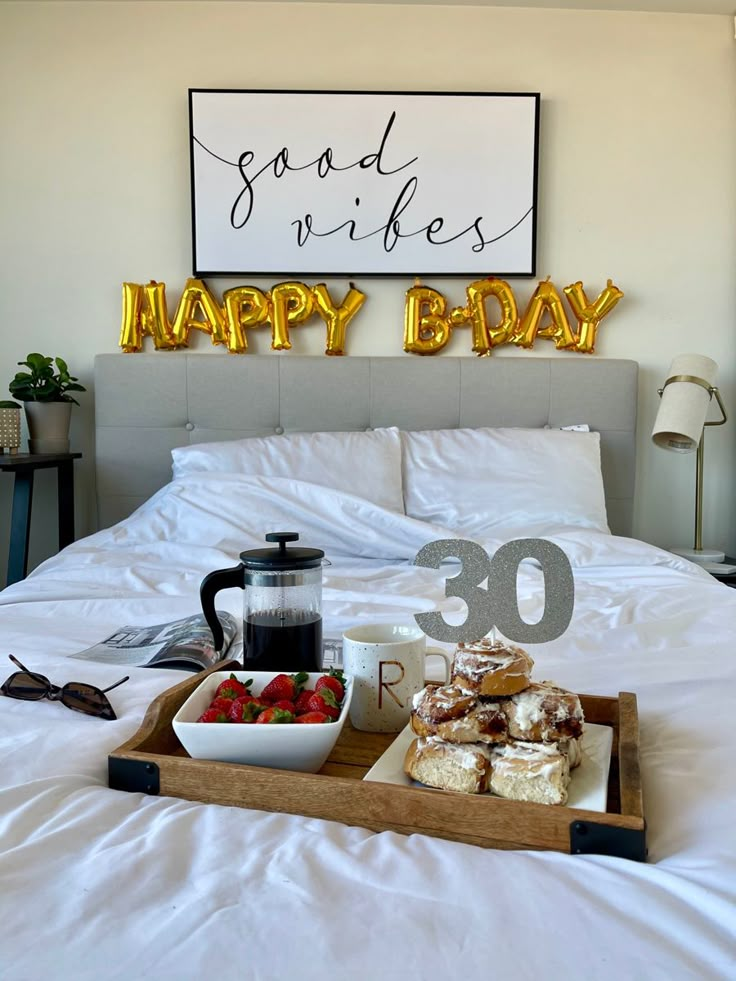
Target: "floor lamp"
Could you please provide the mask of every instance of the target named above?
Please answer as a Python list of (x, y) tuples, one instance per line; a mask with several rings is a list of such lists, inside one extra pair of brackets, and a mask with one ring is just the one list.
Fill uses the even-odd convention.
[[(671, 551), (701, 565), (724, 562), (724, 551), (702, 547), (702, 536), (704, 449), (704, 434), (706, 426), (723, 425), (728, 419), (718, 388), (714, 384), (718, 365), (711, 359), (701, 355), (690, 354), (677, 356), (673, 361), (666, 381), (659, 391), (661, 402), (652, 433), (653, 441), (657, 446), (678, 453), (689, 453), (696, 450), (695, 530), (693, 547), (672, 546)], [(723, 417), (714, 422), (706, 421), (707, 410), (714, 395)]]

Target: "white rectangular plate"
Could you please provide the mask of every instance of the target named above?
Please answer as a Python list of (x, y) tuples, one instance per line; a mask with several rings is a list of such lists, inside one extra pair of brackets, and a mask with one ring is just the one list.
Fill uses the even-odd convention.
[[(607, 793), (613, 734), (612, 727), (586, 723), (582, 740), (582, 762), (572, 773), (567, 806), (595, 811), (606, 812)], [(398, 736), (365, 776), (363, 780), (432, 789), (412, 780), (403, 770), (405, 754), (415, 735), (408, 725)]]

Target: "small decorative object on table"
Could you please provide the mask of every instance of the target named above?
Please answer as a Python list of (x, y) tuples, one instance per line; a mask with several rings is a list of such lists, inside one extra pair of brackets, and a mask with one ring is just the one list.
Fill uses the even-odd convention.
[(70, 375), (65, 361), (59, 357), (54, 358), (31, 352), (25, 361), (17, 363), (30, 371), (18, 372), (9, 385), (10, 394), (24, 403), (29, 433), (29, 452), (34, 453), (69, 453), (69, 429), (72, 403), (79, 404), (70, 393), (86, 391), (76, 377)]
[(8, 400), (0, 402), (0, 455), (7, 449), (11, 454), (16, 452), (20, 446), (21, 440), (20, 407), (17, 403)]

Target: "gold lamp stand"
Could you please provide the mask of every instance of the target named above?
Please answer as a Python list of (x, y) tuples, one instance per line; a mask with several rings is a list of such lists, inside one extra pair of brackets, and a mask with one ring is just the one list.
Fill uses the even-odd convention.
[[(725, 553), (718, 550), (702, 548), (703, 491), (704, 473), (704, 449), (705, 427), (697, 445), (696, 458), (696, 481), (694, 543), (694, 548), (673, 547), (669, 550), (699, 564), (720, 563), (724, 561)], [(671, 383), (684, 382), (699, 385), (707, 390), (711, 399), (715, 396), (722, 415), (720, 420), (704, 422), (704, 427), (722, 425), (727, 422), (727, 414), (718, 388), (701, 378), (691, 375), (684, 374), (670, 377), (658, 392), (661, 398), (666, 387)]]

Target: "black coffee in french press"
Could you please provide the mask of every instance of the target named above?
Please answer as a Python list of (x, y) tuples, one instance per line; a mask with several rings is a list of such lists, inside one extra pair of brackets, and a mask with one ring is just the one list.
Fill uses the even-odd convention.
[(298, 541), (298, 533), (267, 533), (265, 541), (279, 544), (277, 548), (263, 548), (241, 552), (239, 566), (210, 573), (202, 582), (200, 592), (203, 612), (212, 631), (216, 649), (221, 650), (224, 633), (215, 612), (215, 594), (222, 589), (236, 586), (244, 590), (243, 637), (245, 670), (281, 671), (288, 673), (320, 670), (322, 659), (322, 626), (321, 607), (323, 551), (315, 548), (287, 547), (287, 543)]

